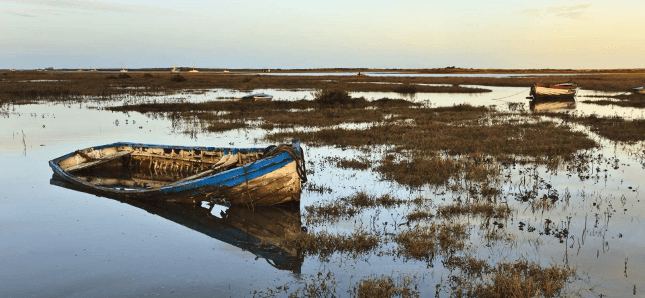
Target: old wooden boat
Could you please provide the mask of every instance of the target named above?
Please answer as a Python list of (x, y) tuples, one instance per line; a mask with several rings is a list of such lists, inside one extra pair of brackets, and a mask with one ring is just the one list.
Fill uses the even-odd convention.
[(543, 84), (537, 83), (532, 86), (530, 94), (534, 98), (548, 98), (552, 99), (561, 98), (574, 98), (576, 94), (577, 90), (577, 85), (573, 83), (549, 84)]
[(551, 112), (563, 110), (570, 110), (576, 108), (576, 103), (575, 99), (571, 98), (558, 99), (554, 99), (534, 98), (529, 105), (531, 111), (536, 112)]
[[(182, 204), (162, 201), (142, 200), (109, 195), (103, 196), (141, 209), (218, 240), (252, 253), (258, 257), (263, 258), (275, 268), (300, 273), (304, 258), (303, 254), (295, 246), (287, 245), (289, 239), (295, 238), (301, 231), (301, 222), (299, 204), (284, 204), (277, 206), (257, 207), (252, 210), (245, 207), (235, 208), (237, 207), (213, 209), (218, 205), (210, 204)], [(50, 184), (76, 191), (80, 191), (95, 194), (92, 189), (80, 188), (76, 185), (69, 182), (54, 174), (50, 180)]]
[(240, 98), (239, 97), (239, 101), (245, 102), (262, 101), (271, 101), (273, 98), (273, 96), (269, 94), (261, 93), (255, 93), (257, 94), (252, 94), (244, 96)]
[(645, 94), (645, 87), (643, 86), (639, 87), (632, 88), (632, 92), (634, 93), (641, 94)]
[(100, 194), (180, 202), (215, 201), (232, 205), (265, 206), (300, 200), (301, 183), (306, 181), (304, 154), (299, 144), (299, 140), (295, 140), (291, 145), (284, 144), (262, 148), (228, 148), (155, 145), (123, 142), (82, 149), (51, 160), (49, 164), (56, 175), (75, 185), (89, 189)]

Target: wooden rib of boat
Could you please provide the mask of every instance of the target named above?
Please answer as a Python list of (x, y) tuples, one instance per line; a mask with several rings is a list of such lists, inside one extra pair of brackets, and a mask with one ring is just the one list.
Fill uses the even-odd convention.
[(645, 96), (645, 87), (643, 86), (639, 87), (632, 88), (633, 93), (642, 94), (644, 94)]
[[(266, 259), (268, 263), (280, 270), (289, 270), (299, 274), (304, 258), (300, 251), (290, 246), (284, 245), (286, 239), (292, 239), (301, 232), (301, 224), (299, 204), (287, 204), (279, 206), (258, 207), (253, 210), (244, 207), (240, 208), (231, 207), (219, 214), (213, 215), (213, 204), (203, 206), (199, 204), (180, 204), (169, 202), (132, 199), (123, 198), (107, 195), (106, 197), (144, 210), (213, 238), (232, 245)], [(54, 174), (50, 180), (50, 184), (73, 190), (97, 194), (89, 189), (80, 188)]]
[(89, 189), (103, 195), (113, 195), (179, 202), (217, 201), (225, 204), (255, 206), (266, 206), (300, 200), (301, 183), (306, 181), (304, 154), (299, 144), (299, 140), (295, 140), (291, 145), (282, 144), (265, 148), (231, 148), (195, 147), (156, 145), (122, 142), (79, 150), (51, 160), (49, 164), (53, 171), (64, 180), (77, 186)]
[(534, 98), (529, 105), (531, 111), (536, 112), (550, 112), (562, 110), (568, 110), (576, 108), (576, 102), (573, 98), (567, 99), (544, 99)]
[(273, 98), (273, 96), (269, 94), (261, 93), (255, 93), (257, 94), (253, 94), (247, 95), (238, 99), (240, 101), (244, 102), (263, 101), (271, 101)]
[(531, 95), (534, 98), (549, 98), (553, 99), (560, 98), (574, 98), (576, 94), (577, 90), (577, 85), (573, 83), (549, 84), (544, 84), (536, 83), (531, 89)]

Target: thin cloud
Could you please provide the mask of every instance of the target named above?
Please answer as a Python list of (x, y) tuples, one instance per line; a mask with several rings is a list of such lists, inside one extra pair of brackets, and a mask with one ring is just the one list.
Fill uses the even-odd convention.
[(550, 6), (543, 8), (528, 8), (523, 10), (523, 12), (530, 15), (549, 16), (553, 16), (561, 18), (576, 19), (583, 15), (587, 10), (593, 6), (593, 3), (581, 3), (583, 4), (567, 5)]

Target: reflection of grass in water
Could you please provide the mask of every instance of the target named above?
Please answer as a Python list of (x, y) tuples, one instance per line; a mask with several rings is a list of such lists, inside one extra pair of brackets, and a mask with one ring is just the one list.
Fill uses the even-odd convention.
[(460, 269), (462, 275), (451, 278), (457, 285), (453, 290), (453, 295), (460, 297), (464, 296), (469, 297), (557, 297), (561, 295), (565, 286), (576, 274), (576, 269), (554, 265), (547, 267), (543, 267), (538, 264), (524, 260), (513, 262), (502, 262), (491, 266), (486, 260), (482, 260), (471, 257), (461, 257), (455, 256), (444, 262), (447, 268)]
[(509, 206), (490, 202), (474, 202), (472, 203), (463, 203), (465, 204), (458, 203), (447, 205), (438, 206), (437, 211), (437, 216), (440, 216), (444, 218), (449, 218), (462, 215), (471, 215), (476, 216), (478, 215), (491, 218), (506, 218), (510, 215), (512, 210)]
[(544, 113), (543, 115), (560, 118), (576, 123), (582, 124), (591, 128), (591, 130), (608, 139), (613, 141), (628, 142), (635, 142), (645, 140), (645, 119), (626, 120), (619, 116), (605, 117), (599, 117), (595, 115), (584, 116), (580, 116), (568, 114), (554, 113)]
[(377, 197), (363, 192), (359, 192), (350, 196), (330, 201), (330, 202), (311, 205), (304, 207), (307, 212), (305, 216), (305, 221), (311, 224), (328, 223), (333, 223), (342, 218), (350, 218), (363, 211), (363, 209), (370, 208), (388, 208), (397, 206), (406, 202), (387, 194)]
[(359, 229), (350, 234), (332, 234), (325, 231), (317, 232), (304, 232), (287, 238), (283, 240), (285, 246), (299, 249), (304, 255), (317, 256), (325, 261), (328, 257), (335, 253), (347, 253), (357, 258), (359, 255), (368, 253), (381, 245), (381, 238), (377, 235), (369, 233), (367, 231)]
[(437, 254), (455, 252), (463, 249), (465, 245), (465, 241), (469, 236), (467, 232), (468, 226), (465, 224), (450, 222), (433, 222), (428, 225), (417, 225), (402, 231), (393, 237), (393, 241), (399, 245), (397, 253), (409, 258), (432, 261)]
[(606, 98), (614, 98), (619, 99), (619, 101), (609, 100), (587, 100), (581, 101), (584, 103), (600, 105), (612, 105), (624, 107), (645, 108), (645, 94), (622, 94), (617, 96), (600, 96)]
[(382, 275), (380, 276), (372, 275), (362, 279), (350, 289), (353, 297), (368, 298), (403, 297), (401, 298), (416, 297), (420, 297), (419, 291), (417, 290), (418, 286), (415, 282), (415, 278), (408, 275), (402, 275), (397, 278), (394, 278), (389, 275)]

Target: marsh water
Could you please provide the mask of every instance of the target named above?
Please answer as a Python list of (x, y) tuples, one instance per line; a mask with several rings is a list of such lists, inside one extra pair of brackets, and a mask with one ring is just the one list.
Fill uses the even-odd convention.
[[(220, 206), (180, 206), (169, 204), (147, 205), (101, 197), (52, 184), (52, 174), (47, 161), (78, 149), (121, 141), (162, 144), (232, 147), (265, 147), (273, 144), (262, 140), (266, 130), (249, 129), (212, 133), (202, 130), (199, 123), (157, 114), (121, 113), (107, 111), (103, 107), (130, 102), (202, 102), (241, 95), (235, 91), (217, 89), (195, 94), (190, 92), (169, 96), (125, 98), (107, 102), (92, 100), (3, 106), (0, 112), (0, 163), (3, 167), (0, 185), (0, 297), (130, 297), (149, 296), (172, 297), (252, 297), (283, 286), (296, 289), (329, 272), (338, 283), (336, 295), (347, 296), (351, 285), (370, 275), (414, 276), (421, 296), (450, 296), (450, 289), (436, 286), (449, 284), (450, 271), (439, 258), (426, 262), (373, 251), (357, 257), (337, 253), (326, 259), (289, 252), (275, 254), (275, 249), (260, 245), (250, 227), (267, 226), (268, 217), (280, 222), (285, 216), (309, 231), (349, 232), (360, 226), (373, 231), (392, 233), (401, 227), (411, 206), (370, 209), (351, 219), (342, 219), (333, 224), (317, 225), (300, 218), (306, 207), (361, 192), (377, 195), (387, 194), (410, 200), (422, 195), (437, 205), (448, 204), (466, 195), (443, 187), (410, 188), (385, 179), (374, 171), (339, 168), (333, 160), (358, 157), (380, 161), (379, 147), (370, 153), (346, 148), (303, 146), (310, 171), (308, 184), (322, 188), (304, 186), (299, 208), (277, 211), (232, 209)], [(642, 143), (625, 144), (609, 141), (580, 127), (602, 146), (583, 153), (594, 157), (589, 163), (555, 171), (544, 166), (518, 164), (505, 167), (501, 186), (514, 215), (503, 223), (505, 232), (514, 236), (515, 241), (490, 242), (481, 236), (481, 226), (471, 229), (474, 255), (493, 261), (527, 259), (543, 265), (559, 264), (577, 268), (578, 277), (567, 286), (568, 292), (584, 296), (645, 297), (645, 271), (641, 265), (645, 260), (645, 200), (640, 194), (645, 175), (645, 147)], [(529, 111), (528, 88), (485, 87), (494, 92), (478, 94), (446, 94), (420, 93), (403, 97), (435, 108), (463, 104), (494, 106), (498, 110), (514, 113)], [(561, 112), (643, 119), (643, 110), (578, 102)], [(553, 208), (536, 210), (518, 198), (528, 190), (540, 197), (558, 191), (560, 200)], [(276, 100), (311, 99), (311, 91), (253, 90), (273, 94)], [(353, 92), (352, 96), (370, 99), (401, 98), (401, 94), (377, 92)], [(460, 221), (478, 226), (474, 217), (462, 217)], [(598, 95), (602, 93), (582, 90), (578, 95)], [(392, 248), (391, 242), (380, 250)], [(244, 236), (232, 240), (232, 234)]]

